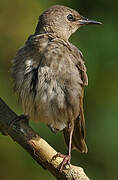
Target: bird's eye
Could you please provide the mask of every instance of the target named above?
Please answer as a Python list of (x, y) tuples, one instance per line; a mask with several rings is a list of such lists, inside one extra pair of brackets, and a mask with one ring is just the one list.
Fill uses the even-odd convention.
[(75, 21), (75, 19), (72, 14), (69, 14), (67, 17), (68, 20), (71, 21)]

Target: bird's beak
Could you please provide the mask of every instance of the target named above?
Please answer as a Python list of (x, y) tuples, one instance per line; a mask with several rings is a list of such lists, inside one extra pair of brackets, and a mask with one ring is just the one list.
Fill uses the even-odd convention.
[(102, 23), (97, 21), (88, 19), (84, 17), (82, 17), (82, 18), (78, 20), (78, 24), (81, 25), (95, 24), (102, 24)]

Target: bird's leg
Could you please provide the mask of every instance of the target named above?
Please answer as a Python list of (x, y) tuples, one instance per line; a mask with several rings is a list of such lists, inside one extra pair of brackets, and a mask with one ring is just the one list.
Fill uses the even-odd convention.
[(72, 124), (69, 124), (68, 129), (70, 137), (69, 140), (69, 145), (67, 155), (62, 154), (59, 152), (53, 157), (54, 159), (58, 157), (64, 158), (63, 159), (63, 160), (60, 167), (60, 171), (62, 171), (64, 166), (68, 164), (69, 165), (70, 165), (71, 153), (72, 139), (73, 131), (74, 127), (72, 126), (70, 125)]
[[(68, 152), (67, 152), (67, 155), (65, 155), (62, 162), (62, 164), (61, 164), (60, 171), (62, 171), (64, 165), (67, 165), (67, 164), (70, 165), (70, 159), (71, 159), (72, 134), (73, 135), (73, 128), (72, 127), (69, 127), (68, 131), (69, 131), (69, 134), (70, 134), (70, 138), (69, 138), (69, 147), (68, 147)], [(70, 125), (69, 125), (70, 126)]]
[(22, 120), (24, 120), (24, 122), (28, 124), (29, 122), (29, 117), (26, 115), (23, 114), (18, 116), (10, 122), (10, 126), (12, 126), (16, 123)]
[[(72, 142), (72, 138), (74, 127), (72, 126), (73, 127), (69, 127), (70, 135), (69, 144), (68, 151), (68, 155), (70, 158), (71, 160), (71, 152)], [(69, 161), (69, 163), (70, 163), (70, 162)]]

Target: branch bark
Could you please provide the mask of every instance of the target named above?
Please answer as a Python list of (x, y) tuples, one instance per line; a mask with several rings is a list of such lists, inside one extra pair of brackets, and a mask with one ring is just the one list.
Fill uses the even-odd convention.
[[(0, 132), (4, 135), (8, 135), (15, 141), (19, 144), (31, 155), (33, 159), (45, 169), (47, 169), (59, 180), (90, 180), (86, 175), (81, 167), (73, 166), (75, 165), (66, 166), (65, 169), (64, 168), (62, 172), (59, 171), (60, 163), (61, 163), (63, 159), (59, 157), (58, 157), (55, 159), (53, 159), (53, 155), (54, 156), (58, 153), (43, 139), (30, 127), (29, 127), (28, 123), (25, 118), (20, 117), (8, 107), (8, 106), (0, 97)], [(19, 119), (21, 120), (14, 123), (12, 123), (14, 120)]]

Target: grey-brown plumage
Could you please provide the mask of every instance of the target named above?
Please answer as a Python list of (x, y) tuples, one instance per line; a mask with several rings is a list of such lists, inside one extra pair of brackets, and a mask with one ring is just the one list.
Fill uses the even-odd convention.
[(39, 21), (34, 34), (30, 36), (26, 42), (24, 47), (19, 50), (13, 60), (12, 70), (12, 74), (14, 81), (14, 88), (17, 93), (22, 104), (23, 105), (24, 113), (29, 116), (29, 118), (35, 121), (41, 121), (45, 123), (50, 127), (53, 132), (55, 132), (63, 130), (64, 135), (66, 144), (69, 148), (68, 152), (69, 158), (71, 154), (71, 140), (72, 142), (72, 147), (82, 152), (87, 152), (87, 147), (85, 141), (85, 123), (83, 109), (83, 100), (84, 86), (88, 84), (88, 78), (86, 73), (86, 69), (83, 58), (82, 54), (79, 49), (78, 49), (68, 41), (69, 37), (73, 33), (81, 26), (87, 24), (101, 24), (95, 21), (89, 20), (83, 17), (76, 11), (67, 7), (57, 5), (48, 9), (39, 17)]

